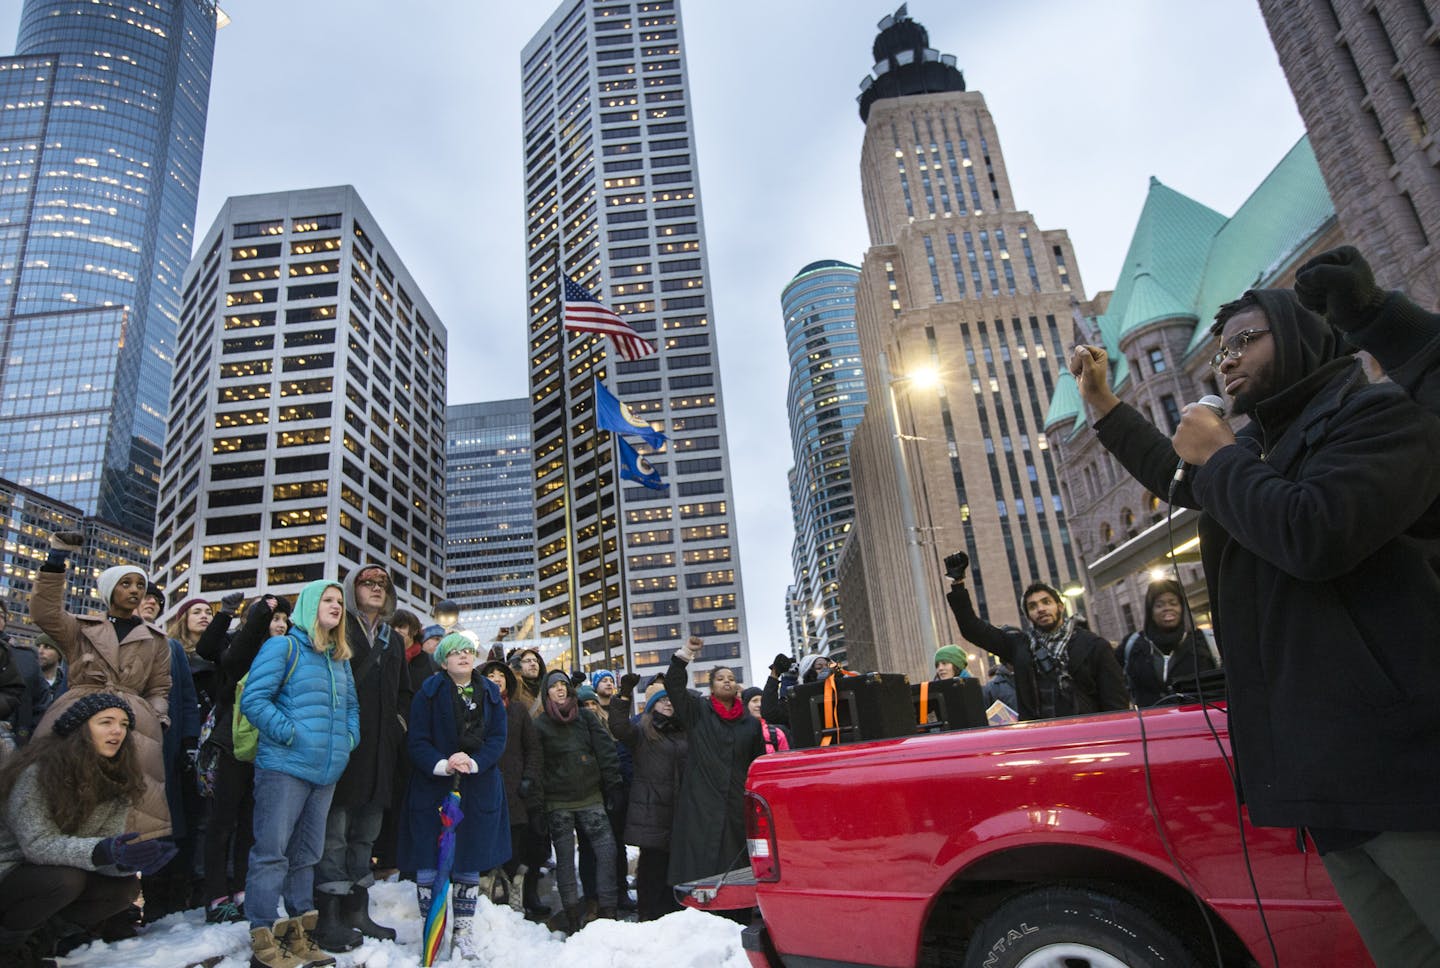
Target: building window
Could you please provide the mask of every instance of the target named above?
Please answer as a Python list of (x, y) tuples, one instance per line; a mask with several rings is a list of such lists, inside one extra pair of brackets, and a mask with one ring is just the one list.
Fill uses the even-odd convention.
[(1181, 419), (1181, 415), (1179, 407), (1175, 398), (1171, 395), (1163, 395), (1160, 400), (1171, 434), (1177, 429)]
[(1162, 351), (1159, 347), (1148, 349), (1148, 356), (1152, 372), (1157, 374), (1165, 371), (1166, 367), (1165, 359)]

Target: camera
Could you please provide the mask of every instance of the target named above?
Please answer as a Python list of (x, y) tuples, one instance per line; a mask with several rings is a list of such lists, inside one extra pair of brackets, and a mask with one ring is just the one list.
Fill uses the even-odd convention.
[(953, 581), (963, 581), (970, 562), (968, 554), (963, 551), (958, 551), (944, 558), (945, 574)]

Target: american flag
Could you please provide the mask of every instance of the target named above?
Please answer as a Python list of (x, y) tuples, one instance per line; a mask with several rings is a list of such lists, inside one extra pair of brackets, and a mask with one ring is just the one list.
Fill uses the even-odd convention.
[(633, 361), (659, 352), (652, 343), (644, 339), (615, 313), (603, 305), (594, 294), (567, 278), (564, 285), (564, 329), (603, 334), (610, 338), (620, 356), (626, 360)]

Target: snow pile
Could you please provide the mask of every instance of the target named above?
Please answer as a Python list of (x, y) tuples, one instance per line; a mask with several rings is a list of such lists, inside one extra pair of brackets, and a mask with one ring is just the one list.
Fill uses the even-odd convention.
[[(733, 921), (688, 909), (652, 922), (594, 921), (570, 940), (522, 917), (510, 908), (494, 906), (482, 897), (474, 926), (483, 953), (479, 961), (449, 963), (499, 968), (532, 963), (550, 968), (623, 968), (661, 962), (669, 968), (749, 968), (740, 943), (740, 926)], [(204, 964), (208, 968), (247, 968), (251, 952), (247, 924), (205, 925), (200, 909), (170, 916), (144, 930), (139, 937), (118, 943), (88, 945), (59, 960), (64, 968), (182, 968)], [(354, 951), (337, 956), (337, 968), (417, 968), (422, 926), (412, 883), (390, 882), (374, 885), (371, 893), (374, 920), (397, 929), (397, 942), (368, 942)]]

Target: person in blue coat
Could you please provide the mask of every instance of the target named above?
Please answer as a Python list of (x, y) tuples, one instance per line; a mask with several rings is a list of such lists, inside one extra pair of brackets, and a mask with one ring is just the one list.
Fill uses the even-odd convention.
[(400, 860), (403, 868), (417, 871), (417, 898), (422, 917), (429, 912), (436, 880), (440, 832), (439, 806), (457, 783), (464, 817), (456, 829), (455, 851), (451, 876), (454, 917), (453, 938), (454, 951), (469, 960), (481, 956), (471, 933), (482, 874), (498, 867), (510, 859), (511, 841), (507, 799), (499, 763), (507, 743), (507, 711), (498, 686), (487, 678), (472, 673), (478, 658), (478, 645), (462, 634), (450, 633), (437, 646), (432, 656), (441, 670), (425, 681), (412, 701), (407, 744), (413, 770), (406, 799), (406, 824), (401, 833)]
[[(314, 901), (314, 868), (323, 848), (326, 820), (336, 784), (359, 738), (359, 715), (346, 636), (344, 594), (340, 583), (323, 580), (307, 584), (296, 601), (290, 633), (268, 639), (254, 659), (240, 697), (241, 711), (258, 732), (254, 785), (254, 839), (246, 884), (245, 913), (250, 923), (255, 964), (268, 965), (286, 964), (286, 950), (311, 965), (327, 963), (311, 937), (317, 917)], [(277, 919), (282, 893), (290, 918)]]

